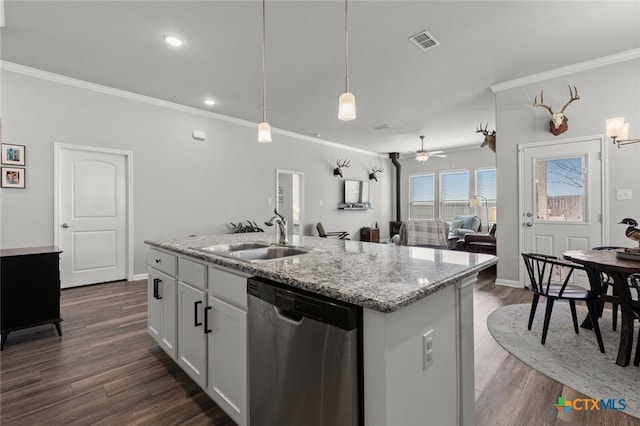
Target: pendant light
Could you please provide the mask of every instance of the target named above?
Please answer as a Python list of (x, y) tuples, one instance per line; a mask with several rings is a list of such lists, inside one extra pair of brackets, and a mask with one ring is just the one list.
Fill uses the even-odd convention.
[(265, 28), (266, 16), (265, 10), (266, 0), (262, 0), (262, 64), (263, 86), (263, 101), (262, 122), (258, 126), (258, 142), (264, 143), (268, 143), (272, 141), (271, 134), (271, 128), (269, 124), (266, 120), (266, 72), (265, 59), (266, 55), (265, 51), (266, 39), (266, 32)]
[(339, 120), (348, 121), (356, 119), (356, 112), (355, 97), (349, 90), (349, 65), (348, 42), (348, 0), (345, 0), (345, 74), (345, 92), (339, 96), (339, 111), (338, 116)]

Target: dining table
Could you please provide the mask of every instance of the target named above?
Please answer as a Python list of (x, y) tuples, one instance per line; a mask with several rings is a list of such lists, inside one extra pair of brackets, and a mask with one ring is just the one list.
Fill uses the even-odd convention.
[[(616, 250), (571, 250), (563, 253), (563, 258), (567, 260), (584, 266), (587, 273), (592, 291), (602, 295), (603, 300), (618, 303), (621, 309), (621, 321), (620, 340), (616, 362), (620, 366), (625, 367), (629, 365), (632, 351), (634, 328), (634, 303), (627, 280), (630, 274), (640, 273), (640, 261), (618, 258)], [(615, 296), (604, 295), (601, 283), (600, 273), (604, 273), (614, 280)]]

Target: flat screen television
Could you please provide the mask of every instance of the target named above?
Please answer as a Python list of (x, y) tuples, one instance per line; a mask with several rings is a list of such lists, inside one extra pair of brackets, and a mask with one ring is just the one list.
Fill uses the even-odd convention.
[(370, 202), (369, 185), (369, 181), (344, 180), (344, 193), (343, 202), (340, 206), (340, 208), (349, 208), (366, 209), (371, 208)]

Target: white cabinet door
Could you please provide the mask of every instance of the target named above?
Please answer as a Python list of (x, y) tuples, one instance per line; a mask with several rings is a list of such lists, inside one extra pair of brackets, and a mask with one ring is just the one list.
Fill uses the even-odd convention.
[(236, 422), (241, 425), (247, 425), (247, 412), (246, 408), (247, 394), (247, 363), (246, 359), (247, 349), (247, 315), (246, 311), (225, 302), (209, 295), (208, 323), (211, 331), (208, 335), (208, 382), (207, 391), (214, 401)]
[(148, 333), (159, 343), (161, 343), (162, 321), (162, 302), (156, 298), (157, 279), (160, 279), (161, 273), (151, 268), (148, 268), (149, 275), (148, 280)]
[(178, 363), (189, 376), (200, 386), (204, 389), (206, 388), (206, 352), (207, 354), (206, 335), (204, 332), (204, 313), (206, 300), (204, 292), (194, 288), (178, 280)]
[(149, 268), (148, 291), (148, 332), (173, 359), (176, 359), (176, 334), (177, 330), (176, 319), (176, 282), (175, 278), (169, 276), (153, 268)]

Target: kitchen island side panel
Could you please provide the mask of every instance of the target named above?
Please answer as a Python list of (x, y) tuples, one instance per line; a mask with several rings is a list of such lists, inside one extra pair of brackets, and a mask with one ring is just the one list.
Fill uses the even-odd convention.
[[(460, 332), (462, 323), (472, 321), (472, 315), (457, 316), (461, 310), (455, 306), (460, 301), (459, 286), (451, 286), (441, 290), (396, 312), (386, 313), (365, 309), (363, 315), (364, 384), (365, 424), (371, 426), (410, 424), (463, 424), (462, 407), (473, 406), (474, 400), (467, 401), (469, 395), (473, 396), (473, 388), (470, 394), (461, 389), (461, 365), (465, 365), (464, 375), (473, 374), (473, 352), (459, 355), (460, 341), (465, 340), (466, 348), (473, 347), (473, 334)], [(424, 336), (431, 330), (433, 357), (431, 363), (424, 369)]]

